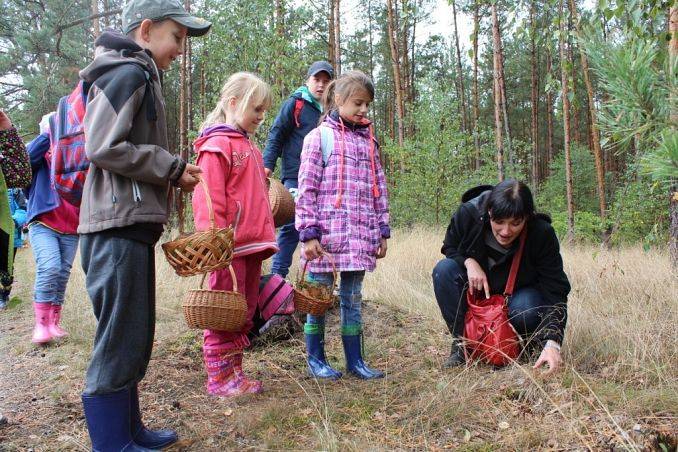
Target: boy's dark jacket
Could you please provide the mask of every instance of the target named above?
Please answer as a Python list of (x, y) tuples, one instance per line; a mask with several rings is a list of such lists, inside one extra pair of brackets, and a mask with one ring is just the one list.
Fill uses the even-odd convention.
[(168, 152), (167, 127), (159, 73), (150, 54), (124, 35), (107, 30), (96, 41), (96, 56), (93, 62), (80, 73), (80, 78), (92, 84), (89, 91), (85, 122), (86, 153), (91, 163), (84, 187), (80, 213), (79, 233), (89, 233), (138, 225), (155, 225), (161, 229), (168, 217), (168, 198), (170, 183), (178, 179), (186, 166), (185, 162)]
[[(300, 165), (300, 156), (303, 146), (303, 140), (308, 133), (318, 126), (321, 113), (318, 108), (302, 96), (301, 92), (295, 92), (282, 104), (281, 109), (269, 133), (267, 144), (263, 154), (264, 166), (272, 171), (275, 170), (277, 160), (282, 156), (281, 179), (297, 179)], [(296, 126), (294, 116), (295, 103), (297, 99), (304, 99), (304, 104), (299, 116), (300, 127)]]
[[(562, 344), (567, 317), (567, 297), (570, 291), (570, 285), (563, 268), (563, 263), (559, 248), (559, 243), (548, 216), (538, 214), (527, 223), (527, 238), (523, 256), (516, 281), (515, 290), (528, 286), (537, 289), (544, 298), (547, 304), (553, 306), (548, 323), (539, 335), (541, 340), (551, 339)], [(473, 258), (478, 262), (486, 273), (492, 294), (502, 294), (507, 281), (512, 259), (518, 244), (517, 240), (512, 250), (490, 270), (484, 236), (484, 232), (490, 228), (490, 222), (484, 206), (490, 194), (491, 186), (480, 186), (467, 192), (462, 199), (462, 203), (451, 219), (441, 251), (447, 257), (456, 261), (460, 268), (465, 269), (464, 262), (467, 258)]]

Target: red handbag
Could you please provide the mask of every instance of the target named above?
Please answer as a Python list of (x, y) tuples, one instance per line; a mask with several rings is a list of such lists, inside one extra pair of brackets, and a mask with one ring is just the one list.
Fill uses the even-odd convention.
[(505, 290), (503, 295), (493, 295), (488, 299), (478, 298), (467, 290), (467, 311), (465, 316), (464, 335), (467, 358), (471, 360), (479, 360), (497, 366), (504, 366), (517, 358), (520, 352), (520, 343), (518, 334), (510, 323), (508, 317), (508, 302), (513, 291), (523, 252), (527, 234), (525, 228), (521, 234), (519, 247), (513, 258), (511, 267)]

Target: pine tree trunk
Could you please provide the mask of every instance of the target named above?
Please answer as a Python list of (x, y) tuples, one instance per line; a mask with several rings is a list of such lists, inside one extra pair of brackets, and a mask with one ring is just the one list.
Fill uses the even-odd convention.
[[(100, 19), (96, 17), (92, 20), (93, 33), (94, 41), (98, 38), (101, 32)], [(91, 12), (93, 16), (99, 15), (99, 7), (98, 0), (92, 0), (91, 5)]]
[(574, 210), (573, 191), (572, 168), (570, 142), (570, 117), (569, 84), (569, 77), (566, 64), (567, 58), (567, 54), (565, 34), (565, 17), (563, 5), (565, 0), (560, 0), (560, 24), (559, 29), (560, 33), (559, 40), (561, 68), (562, 99), (563, 111), (565, 164), (566, 174), (567, 222), (568, 220), (567, 237), (567, 241), (571, 243), (574, 239)]
[(494, 90), (494, 105), (495, 127), (495, 145), (497, 149), (497, 161), (498, 177), (501, 182), (505, 179), (504, 163), (504, 156), (502, 130), (502, 99), (501, 76), (501, 61), (500, 56), (501, 44), (499, 32), (499, 27), (496, 3), (493, 3), (491, 7), (492, 18), (493, 42)]
[(464, 80), (462, 68), (460, 46), (457, 25), (456, 0), (451, 1), (453, 13), (454, 36), (456, 49), (457, 71), (461, 109), (461, 117), (462, 131), (468, 131), (468, 125), (465, 93)]
[(207, 50), (205, 49), (202, 56), (200, 66), (200, 102), (201, 122), (206, 118), (206, 82), (205, 63), (207, 56)]
[[(678, 182), (674, 179), (669, 191), (670, 201), (670, 208), (669, 253), (674, 269), (678, 268)], [(669, 51), (672, 64), (671, 67), (676, 67), (676, 59), (678, 59), (678, 5), (674, 4), (670, 9), (669, 16), (669, 31), (671, 35), (670, 46)], [(672, 107), (670, 114), (673, 125), (678, 124), (678, 99), (673, 98), (669, 100)]]
[[(553, 110), (553, 97), (550, 89), (546, 94), (546, 112), (547, 134), (547, 159), (546, 166), (549, 175), (550, 173), (550, 165), (554, 157), (553, 146), (554, 129)], [(547, 53), (546, 70), (547, 74), (552, 74), (552, 59), (550, 49), (547, 49)]]
[(572, 84), (570, 88), (572, 95), (573, 102), (571, 103), (572, 113), (572, 140), (576, 143), (581, 143), (580, 129), (579, 110), (577, 104), (577, 94), (576, 84), (577, 80), (576, 73), (576, 67), (574, 61), (574, 45), (571, 38), (572, 23), (572, 19), (569, 15), (568, 20), (568, 45), (567, 56), (571, 69)]
[(340, 74), (337, 73), (336, 60), (335, 25), (334, 26), (335, 16), (335, 9), (334, 5), (337, 0), (329, 0), (328, 28), (328, 58), (333, 67), (335, 72), (335, 76)]
[(536, 46), (535, 38), (536, 30), (535, 16), (536, 14), (536, 0), (532, 0), (530, 7), (530, 24), (531, 28), (530, 35), (531, 75), (531, 124), (532, 146), (532, 181), (533, 189), (536, 193), (540, 181), (539, 172), (539, 142), (538, 119), (538, 102), (537, 69)]
[(335, 60), (334, 64), (335, 68), (335, 76), (341, 75), (341, 37), (340, 26), (341, 22), (340, 17), (340, 0), (334, 0), (333, 8), (333, 13), (334, 21), (333, 19), (334, 33), (334, 47), (335, 45), (334, 56)]
[(402, 83), (400, 71), (400, 61), (396, 33), (393, 4), (393, 0), (387, 0), (387, 20), (389, 40), (394, 81), (394, 88), (396, 105), (398, 145), (403, 147), (404, 141), (404, 116), (403, 93)]
[(508, 113), (507, 100), (507, 94), (505, 80), (503, 49), (501, 34), (501, 28), (498, 17), (498, 13), (496, 9), (496, 5), (494, 5), (493, 19), (496, 18), (494, 22), (493, 33), (498, 61), (499, 73), (499, 85), (501, 97), (500, 96), (504, 130), (506, 140), (507, 152), (510, 162), (512, 166), (514, 162), (514, 157), (512, 149), (511, 131)]
[[(597, 118), (593, 93), (593, 88), (590, 76), (587, 55), (581, 47), (580, 50), (580, 56), (582, 71), (587, 92), (588, 106), (588, 113), (590, 136), (595, 162), (597, 181), (599, 200), (599, 210), (601, 219), (605, 219), (606, 212), (605, 181), (604, 165), (597, 122)], [(581, 37), (581, 32), (575, 0), (569, 0), (571, 16), (576, 28), (578, 38)]]
[(475, 169), (479, 170), (481, 165), (481, 161), (479, 137), (479, 109), (478, 86), (478, 48), (479, 26), (479, 0), (474, 0), (474, 17), (473, 40), (473, 124), (473, 131), (475, 154)]

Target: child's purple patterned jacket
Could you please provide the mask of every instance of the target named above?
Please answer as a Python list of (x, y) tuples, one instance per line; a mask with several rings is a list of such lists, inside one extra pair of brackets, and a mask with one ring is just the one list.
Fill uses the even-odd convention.
[[(344, 134), (338, 115), (334, 112), (326, 118), (321, 126), (313, 130), (304, 139), (299, 176), (299, 196), (296, 203), (296, 228), (299, 232), (301, 241), (319, 239), (323, 248), (331, 255), (338, 271), (373, 271), (376, 266), (376, 255), (382, 237), (390, 238), (388, 198), (386, 183), (376, 144), (371, 157), (370, 143), (373, 139), (368, 124), (352, 125), (344, 122)], [(320, 127), (328, 127), (333, 130), (334, 146), (325, 166), (323, 161)], [(308, 272), (331, 272), (332, 268), (328, 260), (323, 258), (308, 263)], [(342, 135), (346, 139), (343, 147), (344, 159), (342, 168)], [(340, 206), (334, 206), (340, 194)]]

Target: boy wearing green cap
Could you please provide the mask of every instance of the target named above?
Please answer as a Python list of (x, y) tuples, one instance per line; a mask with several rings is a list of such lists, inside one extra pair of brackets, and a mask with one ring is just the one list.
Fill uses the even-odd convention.
[(183, 53), (184, 37), (207, 34), (211, 24), (186, 12), (178, 0), (131, 0), (126, 3), (122, 12), (123, 34), (108, 30), (96, 40), (95, 60), (79, 74), (89, 87), (85, 119), (86, 153), (91, 163), (84, 187), (80, 211), (81, 257), (87, 288), (98, 324), (82, 400), (93, 449), (103, 451), (142, 451), (161, 448), (177, 441), (177, 434), (171, 430), (153, 431), (146, 429), (141, 422), (137, 384), (143, 379), (152, 351), (155, 321), (155, 286), (154, 245), (159, 239), (168, 217), (168, 194), (172, 185), (191, 192), (198, 181), (200, 170), (168, 152), (166, 115), (160, 82), (161, 72)]

